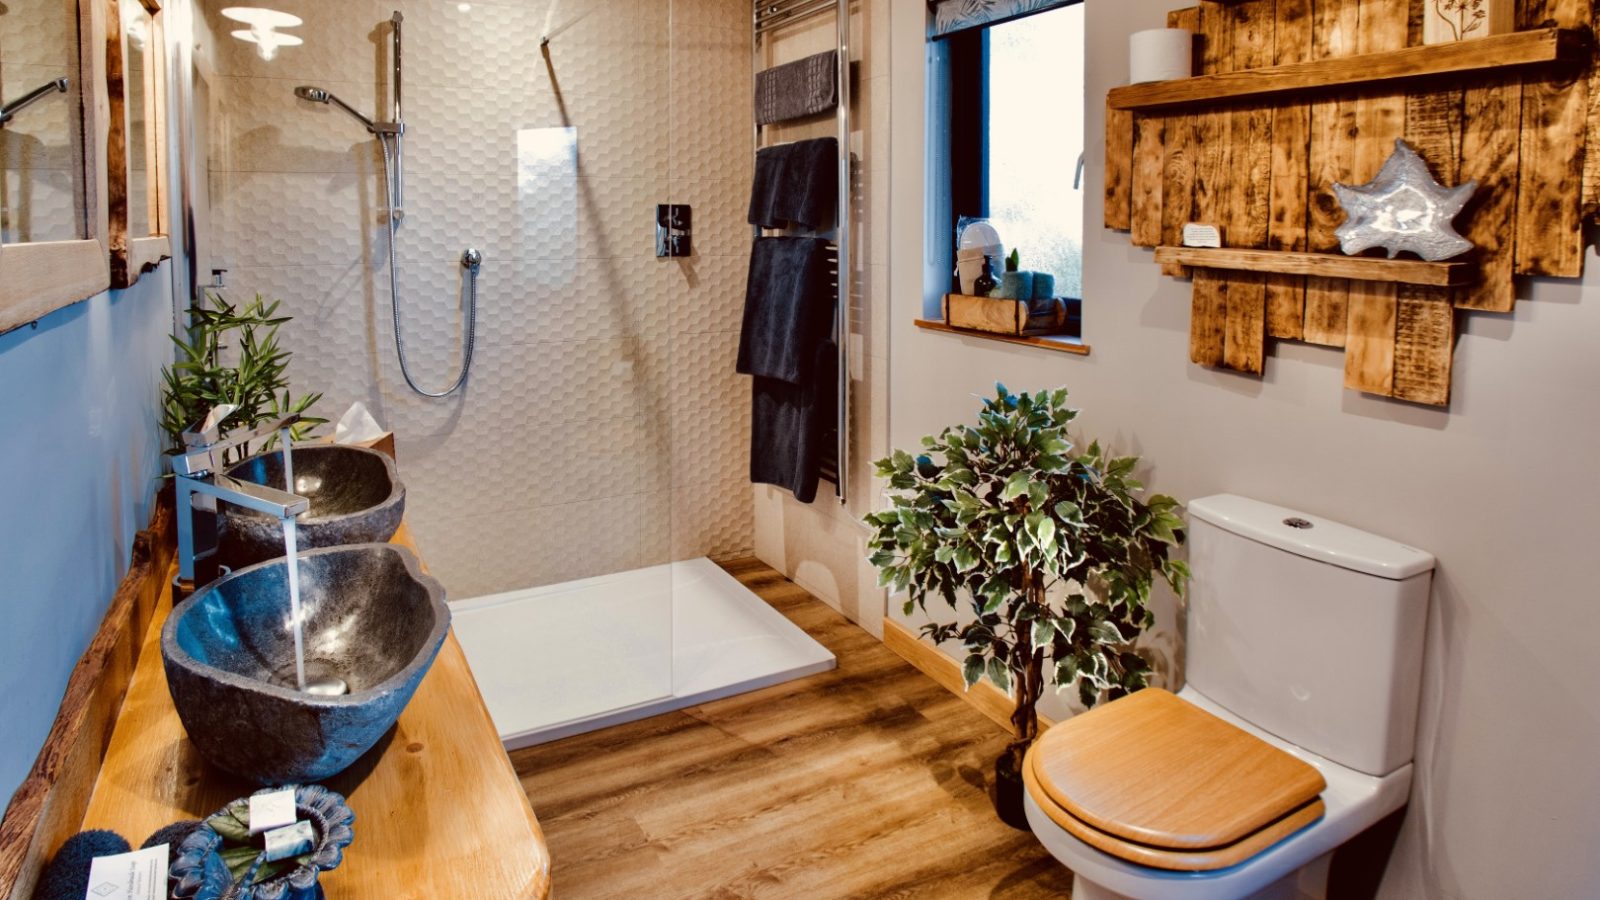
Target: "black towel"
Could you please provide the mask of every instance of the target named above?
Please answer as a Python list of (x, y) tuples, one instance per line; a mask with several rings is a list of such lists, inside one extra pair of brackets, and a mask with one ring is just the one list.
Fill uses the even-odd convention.
[(834, 109), (837, 101), (837, 50), (827, 51), (757, 73), (755, 85), (755, 116), (758, 126), (825, 112)]
[(800, 384), (810, 363), (809, 355), (826, 336), (833, 314), (833, 291), (830, 284), (831, 251), (827, 241), (817, 238), (795, 237), (757, 238), (752, 249), (736, 372), (784, 381), (793, 384)]
[(832, 227), (836, 217), (839, 167), (837, 138), (830, 137), (802, 141), (761, 149), (757, 154), (748, 219), (749, 223), (766, 228), (800, 227), (815, 230)]
[(790, 490), (798, 501), (809, 503), (815, 499), (821, 461), (832, 454), (831, 440), (836, 427), (837, 392), (835, 382), (837, 370), (837, 351), (835, 342), (824, 340), (817, 343), (804, 380), (801, 384), (760, 377), (753, 379), (750, 474), (753, 483), (771, 484)]

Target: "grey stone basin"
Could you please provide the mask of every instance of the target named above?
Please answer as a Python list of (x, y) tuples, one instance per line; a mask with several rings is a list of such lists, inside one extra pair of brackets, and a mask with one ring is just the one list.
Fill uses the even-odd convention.
[(451, 617), (441, 584), (423, 572), (413, 553), (393, 544), (363, 544), (308, 551), (299, 555), (307, 681), (333, 676), (347, 683), (349, 694), (322, 697), (297, 691), (286, 563), (282, 558), (244, 568), (216, 581), (179, 605), (164, 624), (160, 645), (170, 693), (188, 735), (201, 754), (214, 765), (262, 785), (319, 782), (349, 767), (393, 725), (432, 663), (448, 631)]
[[(324, 444), (297, 446), (293, 450), (294, 492), (310, 500), (310, 509), (297, 519), (298, 545), (301, 550), (349, 544), (387, 541), (399, 527), (405, 508), (405, 488), (390, 457), (375, 450), (345, 445)], [(274, 517), (228, 504), (219, 504), (222, 530), (218, 561), (234, 569), (284, 555), (281, 523)], [(227, 470), (226, 474), (238, 480), (285, 489), (281, 450), (251, 456)]]

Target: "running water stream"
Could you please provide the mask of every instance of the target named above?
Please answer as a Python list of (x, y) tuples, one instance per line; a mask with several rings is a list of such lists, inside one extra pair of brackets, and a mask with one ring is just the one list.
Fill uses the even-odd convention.
[[(295, 516), (288, 516), (283, 519), (283, 528), (287, 575), (294, 643), (296, 684), (299, 691), (307, 691), (304, 656), (304, 619), (302, 610), (297, 548), (297, 524)], [(284, 439), (282, 452), (286, 491), (292, 493), (296, 490), (293, 473), (292, 451), (288, 441)]]

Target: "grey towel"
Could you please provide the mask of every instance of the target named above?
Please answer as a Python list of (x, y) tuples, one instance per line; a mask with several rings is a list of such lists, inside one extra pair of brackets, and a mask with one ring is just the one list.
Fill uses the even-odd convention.
[(760, 377), (753, 379), (750, 475), (752, 483), (772, 484), (790, 490), (799, 502), (809, 503), (814, 500), (823, 459), (832, 457), (835, 428), (837, 355), (835, 342), (825, 340), (817, 343), (804, 381), (800, 384)]
[(760, 72), (756, 77), (754, 101), (756, 122), (761, 125), (817, 114), (833, 109), (837, 101), (837, 51), (827, 51)]
[(766, 237), (753, 242), (742, 327), (736, 366), (736, 372), (800, 384), (805, 379), (815, 347), (825, 338), (833, 316), (833, 291), (830, 284), (831, 246), (824, 239), (805, 237)]
[(748, 218), (750, 224), (766, 228), (783, 228), (792, 225), (814, 230), (833, 226), (837, 209), (839, 164), (837, 138), (828, 137), (801, 141), (762, 149), (757, 152)]

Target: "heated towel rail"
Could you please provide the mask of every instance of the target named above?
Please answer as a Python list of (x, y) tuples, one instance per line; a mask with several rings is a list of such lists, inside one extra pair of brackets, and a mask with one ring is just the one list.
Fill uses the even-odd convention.
[[(836, 422), (836, 446), (831, 473), (825, 463), (820, 477), (834, 482), (839, 503), (846, 504), (850, 447), (849, 433), (851, 377), (850, 356), (851, 292), (851, 214), (850, 109), (851, 105), (849, 0), (754, 0), (752, 15), (754, 73), (762, 71), (763, 36), (832, 10), (837, 24), (835, 113), (838, 151), (838, 196), (835, 228), (832, 238), (836, 251), (834, 335), (838, 352)], [(758, 116), (753, 115), (753, 154), (762, 148), (762, 127)], [(753, 225), (754, 237), (761, 238), (762, 228)]]

